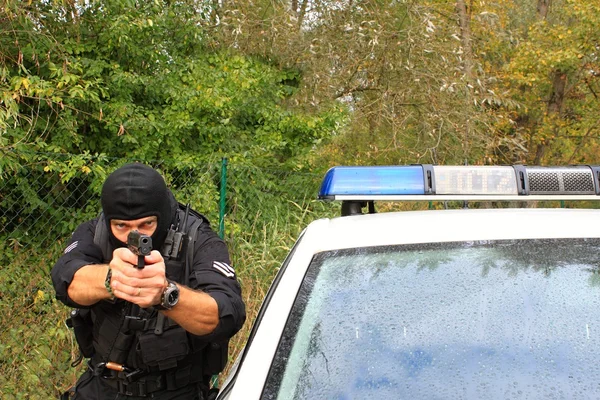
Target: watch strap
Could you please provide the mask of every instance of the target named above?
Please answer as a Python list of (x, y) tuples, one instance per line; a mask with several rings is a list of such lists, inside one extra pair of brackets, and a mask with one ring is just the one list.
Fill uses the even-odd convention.
[(112, 300), (116, 299), (112, 290), (111, 284), (112, 274), (112, 270), (109, 266), (108, 270), (104, 283), (104, 285), (107, 291), (110, 295)]

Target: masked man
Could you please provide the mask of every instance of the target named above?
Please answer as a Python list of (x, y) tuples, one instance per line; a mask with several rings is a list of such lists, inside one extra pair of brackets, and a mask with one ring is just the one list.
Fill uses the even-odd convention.
[[(245, 306), (241, 297), (241, 290), (225, 244), (215, 233), (203, 216), (177, 202), (160, 174), (150, 167), (136, 163), (120, 167), (107, 178), (102, 188), (101, 199), (103, 213), (97, 218), (79, 225), (51, 272), (57, 299), (74, 308), (70, 318), (80, 348), (88, 361), (88, 368), (71, 391), (75, 400), (134, 399), (140, 398), (193, 400), (206, 398), (210, 377), (223, 369), (227, 360), (227, 342), (241, 327), (245, 320)], [(127, 244), (132, 237), (152, 246), (152, 251), (141, 256)]]

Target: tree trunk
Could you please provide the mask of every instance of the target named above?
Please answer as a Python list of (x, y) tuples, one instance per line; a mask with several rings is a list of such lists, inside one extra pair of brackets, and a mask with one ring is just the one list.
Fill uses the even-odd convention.
[(456, 8), (458, 16), (461, 35), (461, 41), (463, 49), (463, 66), (466, 79), (468, 83), (471, 83), (473, 77), (472, 68), (473, 63), (472, 54), (471, 34), (470, 25), (470, 12), (464, 0), (457, 0), (456, 4)]
[(553, 79), (552, 92), (549, 99), (547, 109), (549, 114), (554, 113), (559, 114), (561, 113), (564, 101), (565, 91), (567, 80), (567, 74), (557, 69), (554, 73)]
[(464, 0), (456, 0), (456, 10), (458, 17), (463, 55), (462, 59), (465, 83), (465, 109), (463, 110), (465, 114), (464, 127), (463, 152), (464, 160), (467, 161), (469, 157), (470, 142), (470, 122), (471, 108), (473, 103), (471, 91), (473, 87), (473, 59), (471, 38), (470, 21), (471, 11), (470, 13), (471, 5), (468, 8)]
[(213, 25), (217, 25), (220, 21), (221, 17), (221, 7), (222, 5), (220, 0), (212, 0), (212, 5), (210, 13), (210, 20)]
[(546, 19), (547, 17), (548, 12), (551, 5), (551, 0), (537, 0), (537, 10), (538, 18), (542, 19)]
[[(555, 70), (552, 74), (552, 90), (549, 96), (547, 106), (547, 114), (559, 117), (563, 108), (565, 93), (567, 82), (567, 74), (560, 70)], [(538, 18), (544, 20), (547, 18), (551, 4), (551, 0), (537, 0), (537, 8)], [(547, 147), (551, 141), (551, 139), (547, 139), (537, 145), (536, 152), (534, 160), (534, 164), (538, 165), (541, 163), (546, 152)], [(556, 123), (553, 129), (555, 137), (558, 133), (559, 127)]]
[(299, 6), (299, 10), (298, 7), (297, 0), (292, 0), (296, 2), (296, 8), (293, 10), (297, 13), (298, 19), (298, 28), (301, 29), (304, 19), (306, 11), (306, 9), (308, 5), (308, 0), (302, 0), (302, 1)]
[[(559, 70), (555, 70), (553, 78), (552, 91), (549, 98), (547, 106), (547, 115), (555, 115), (559, 117), (562, 111), (564, 102), (565, 90), (567, 82), (567, 74)], [(538, 144), (534, 161), (535, 166), (541, 163), (548, 145), (552, 139), (548, 139)], [(554, 136), (558, 136), (559, 125), (555, 123), (553, 128)]]

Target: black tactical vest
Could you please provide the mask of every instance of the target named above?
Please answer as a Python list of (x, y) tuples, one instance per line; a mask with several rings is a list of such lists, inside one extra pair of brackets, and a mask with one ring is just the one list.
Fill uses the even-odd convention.
[[(203, 375), (215, 375), (223, 370), (227, 361), (228, 341), (220, 343), (209, 343), (195, 335), (190, 334), (177, 324), (153, 308), (143, 309), (131, 303), (118, 299), (114, 301), (101, 301), (89, 309), (78, 309), (71, 313), (71, 324), (75, 329), (76, 338), (83, 356), (87, 358), (93, 357), (95, 363), (114, 362), (135, 369), (150, 371), (163, 371), (183, 365), (201, 365)], [(194, 218), (188, 222), (186, 212), (181, 204), (178, 210), (178, 221), (182, 226), (170, 233), (161, 252), (165, 261), (167, 278), (177, 282), (188, 285), (194, 250), (194, 244), (200, 225), (207, 219), (193, 211)], [(96, 227), (94, 241), (103, 251), (104, 262), (109, 262), (112, 257), (112, 250), (108, 238), (107, 226), (101, 213)], [(177, 232), (182, 233), (182, 246), (170, 251), (164, 249), (172, 245), (173, 237), (177, 238)], [(93, 323), (93, 330), (88, 329)]]

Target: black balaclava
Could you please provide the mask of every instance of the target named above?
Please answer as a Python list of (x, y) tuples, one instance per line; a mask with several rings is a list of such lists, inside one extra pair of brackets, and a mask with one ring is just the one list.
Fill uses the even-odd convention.
[(153, 248), (160, 251), (167, 234), (169, 228), (175, 221), (178, 204), (172, 193), (167, 187), (163, 178), (157, 171), (150, 167), (140, 163), (126, 164), (110, 174), (104, 183), (101, 194), (101, 202), (109, 234), (110, 242), (113, 248), (126, 246), (126, 244), (118, 240), (112, 233), (110, 219), (131, 220), (152, 216), (158, 216), (157, 228), (152, 236)]

